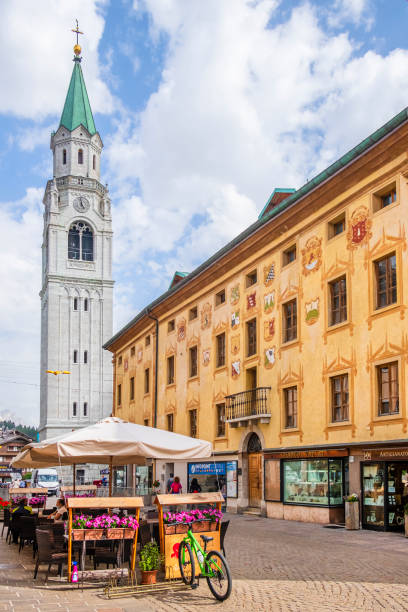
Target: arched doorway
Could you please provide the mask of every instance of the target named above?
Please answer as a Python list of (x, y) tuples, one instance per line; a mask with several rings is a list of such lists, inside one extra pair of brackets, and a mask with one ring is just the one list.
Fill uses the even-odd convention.
[(257, 508), (261, 506), (262, 494), (262, 445), (257, 433), (252, 433), (249, 438), (247, 446), (248, 462), (248, 496), (249, 506), (252, 507)]

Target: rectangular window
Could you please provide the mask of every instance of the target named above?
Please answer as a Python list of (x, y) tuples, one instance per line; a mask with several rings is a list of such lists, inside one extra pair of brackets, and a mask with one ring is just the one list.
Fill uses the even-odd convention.
[(168, 414), (167, 417), (167, 429), (169, 432), (173, 432), (173, 414)]
[(172, 356), (168, 357), (167, 362), (167, 384), (169, 385), (174, 384), (175, 378), (175, 358), (173, 354)]
[(73, 310), (76, 311), (78, 310), (78, 298), (74, 298), (73, 303)]
[(132, 377), (130, 379), (130, 400), (133, 401), (135, 396), (135, 379), (136, 378)]
[(329, 283), (329, 290), (330, 294), (329, 297), (330, 301), (329, 324), (331, 326), (338, 324), (347, 320), (347, 296), (346, 277), (344, 276)]
[(87, 364), (88, 362), (88, 351), (85, 350), (84, 353), (84, 364)]
[(78, 363), (78, 352), (79, 351), (75, 350), (73, 352), (73, 363)]
[(396, 266), (396, 255), (393, 253), (379, 260), (374, 263), (376, 286), (376, 310), (390, 305), (397, 302), (397, 289)]
[(198, 316), (198, 312), (197, 305), (189, 310), (189, 319), (190, 321), (196, 319)]
[(146, 347), (150, 346), (151, 340), (151, 336), (149, 335), (145, 337), (145, 345)]
[(216, 336), (216, 368), (220, 367), (225, 366), (226, 361), (225, 360), (225, 352), (226, 340), (225, 333), (223, 333)]
[(174, 331), (175, 329), (175, 319), (168, 321), (168, 333), (170, 333)]
[(135, 356), (135, 346), (133, 346), (132, 348), (131, 346), (131, 350), (130, 353), (131, 357)]
[(225, 435), (225, 403), (220, 403), (222, 404), (217, 404), (216, 408), (217, 412), (217, 437), (224, 437)]
[(150, 392), (150, 369), (148, 368), (145, 369), (144, 386), (144, 393), (147, 394)]
[(396, 183), (390, 184), (384, 188), (375, 193), (373, 197), (373, 211), (374, 213), (387, 207), (396, 202), (397, 198)]
[(292, 245), (292, 246), (285, 250), (282, 255), (282, 266), (285, 266), (291, 263), (296, 260), (296, 245)]
[(295, 299), (288, 302), (283, 305), (283, 342), (287, 342), (292, 341), (297, 339), (297, 300)]
[(246, 281), (245, 279), (246, 284), (246, 288), (248, 288), (253, 285), (257, 283), (257, 270), (253, 270), (253, 271), (246, 275)]
[(122, 389), (121, 384), (118, 384), (117, 389), (117, 405), (120, 406), (121, 406), (122, 400), (121, 393)]
[(197, 346), (196, 346), (189, 348), (189, 377), (191, 378), (197, 376), (198, 372), (198, 351)]
[(88, 300), (86, 297), (84, 300), (84, 311), (88, 311)]
[(196, 438), (197, 436), (197, 411), (195, 408), (194, 410), (190, 410), (189, 416), (190, 420), (190, 437)]
[(394, 189), (389, 192), (381, 196), (381, 208), (384, 208), (396, 201), (396, 190)]
[(303, 504), (310, 504), (323, 506), (334, 505), (342, 505), (344, 492), (343, 487), (343, 460), (336, 458), (332, 459), (324, 458), (320, 459), (300, 460), (283, 460), (283, 481), (284, 503)]
[(345, 213), (343, 213), (331, 221), (329, 222), (328, 227), (328, 238), (330, 239), (344, 232), (345, 230)]
[(285, 428), (297, 428), (297, 386), (288, 388), (284, 389), (285, 415)]
[(246, 329), (247, 351), (247, 357), (257, 354), (257, 324), (256, 319), (252, 319), (246, 323)]
[(121, 355), (118, 359), (118, 366), (121, 366), (122, 364), (122, 357)]
[(225, 303), (226, 299), (226, 294), (224, 288), (223, 290), (217, 293), (215, 297), (215, 305), (218, 306)]
[(144, 419), (144, 426), (148, 427), (149, 425), (149, 419)]
[(77, 402), (73, 402), (73, 408), (72, 413), (75, 418), (77, 415)]
[(378, 416), (395, 414), (399, 414), (399, 393), (398, 370), (398, 362), (391, 362), (393, 363), (384, 364), (377, 367), (378, 407)]
[(337, 376), (330, 378), (331, 388), (331, 396), (332, 418), (333, 423), (337, 422), (348, 421), (349, 419), (349, 396), (348, 375), (346, 374)]
[(83, 407), (83, 416), (86, 417), (88, 412), (88, 406), (87, 402), (84, 402)]

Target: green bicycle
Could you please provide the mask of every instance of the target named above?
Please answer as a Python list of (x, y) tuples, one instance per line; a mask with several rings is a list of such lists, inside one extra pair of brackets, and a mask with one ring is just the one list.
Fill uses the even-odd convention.
[(202, 535), (201, 536), (204, 545), (203, 549), (192, 532), (190, 527), (186, 536), (180, 544), (178, 553), (179, 565), (182, 580), (187, 585), (195, 587), (194, 581), (196, 576), (195, 555), (199, 564), (201, 575), (205, 577), (210, 590), (216, 599), (220, 601), (224, 601), (230, 596), (232, 585), (232, 580), (230, 570), (227, 562), (224, 556), (218, 551), (212, 550), (207, 553), (206, 549), (208, 543), (215, 538)]

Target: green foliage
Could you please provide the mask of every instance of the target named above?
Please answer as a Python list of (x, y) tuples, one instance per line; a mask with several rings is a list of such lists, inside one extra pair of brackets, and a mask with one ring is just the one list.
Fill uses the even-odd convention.
[(28, 473), (23, 474), (22, 479), (25, 480), (31, 480), (32, 473), (30, 472), (26, 472)]
[(33, 426), (28, 426), (20, 424), (16, 425), (14, 421), (8, 420), (0, 420), (0, 428), (11, 430), (17, 429), (19, 431), (30, 437), (35, 441), (37, 438), (37, 433), (38, 429)]
[(140, 553), (139, 568), (143, 571), (147, 571), (158, 570), (163, 561), (163, 556), (160, 551), (156, 542), (149, 542), (141, 549)]

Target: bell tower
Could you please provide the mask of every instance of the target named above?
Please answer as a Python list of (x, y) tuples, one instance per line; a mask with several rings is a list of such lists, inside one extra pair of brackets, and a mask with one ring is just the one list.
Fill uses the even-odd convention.
[[(46, 439), (91, 424), (110, 414), (112, 409), (112, 364), (109, 355), (101, 347), (112, 335), (113, 282), (112, 277), (112, 229), (111, 208), (108, 188), (100, 182), (100, 161), (103, 144), (95, 125), (81, 67), (81, 48), (78, 43), (79, 29), (76, 25), (77, 43), (74, 48), (74, 66), (59, 126), (52, 134), (50, 147), (53, 154), (53, 178), (47, 182), (44, 198), (44, 222), (42, 252), (41, 335), (40, 439)], [(70, 373), (53, 375), (46, 370)]]

